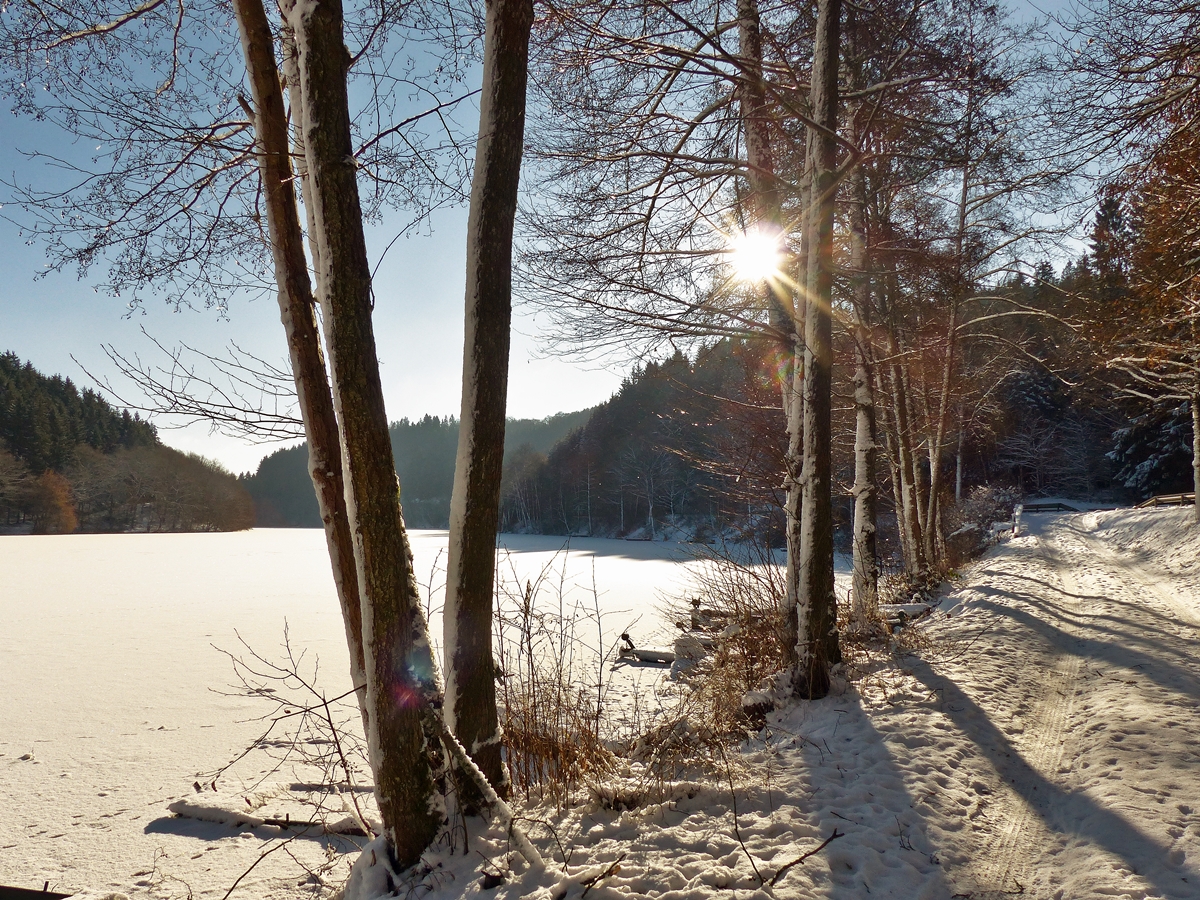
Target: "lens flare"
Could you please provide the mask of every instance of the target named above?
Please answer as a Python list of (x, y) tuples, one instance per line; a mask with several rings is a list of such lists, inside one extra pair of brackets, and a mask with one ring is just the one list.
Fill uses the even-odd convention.
[(730, 262), (736, 278), (747, 282), (760, 281), (778, 277), (782, 254), (778, 236), (756, 231), (752, 231), (732, 238), (730, 244)]

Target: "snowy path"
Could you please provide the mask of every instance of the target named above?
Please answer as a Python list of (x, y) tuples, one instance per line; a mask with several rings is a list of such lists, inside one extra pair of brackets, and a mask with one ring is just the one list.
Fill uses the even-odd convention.
[(935, 819), (954, 819), (946, 800), (965, 812), (970, 826), (958, 835), (941, 835), (958, 863), (946, 872), (956, 891), (978, 899), (1021, 891), (1033, 897), (1200, 897), (1200, 748), (1196, 736), (1200, 675), (1196, 595), (1185, 574), (1118, 550), (1102, 528), (1105, 513), (1063, 517), (1033, 516), (1028, 534), (1013, 541), (975, 568), (959, 595), (965, 613), (934, 628), (941, 637), (976, 642), (938, 662), (936, 653), (910, 667), (917, 681), (938, 698), (937, 711), (948, 726), (930, 761), (950, 761), (952, 772), (931, 801)]
[[(634, 896), (672, 900), (894, 897), (903, 900), (982, 899), (1020, 895), (1038, 900), (1086, 900), (1099, 897), (1200, 899), (1200, 748), (1195, 737), (1200, 700), (1196, 614), (1200, 607), (1200, 542), (1184, 511), (1121, 511), (1062, 517), (1035, 516), (1026, 535), (1006, 543), (973, 566), (932, 620), (917, 627), (925, 638), (921, 652), (884, 663), (846, 692), (775, 714), (762, 734), (743, 745), (736, 798), (727, 781), (711, 780), (676, 791), (668, 801), (621, 812), (584, 805), (557, 818), (558, 833), (571, 849), (574, 882), (621, 859), (621, 868), (592, 893), (598, 900)], [(576, 898), (581, 890), (528, 873), (496, 891), (496, 900)], [(836, 831), (842, 836), (771, 885), (765, 884)], [(433, 893), (438, 900), (457, 900), (469, 875), (461, 869), (459, 884)]]

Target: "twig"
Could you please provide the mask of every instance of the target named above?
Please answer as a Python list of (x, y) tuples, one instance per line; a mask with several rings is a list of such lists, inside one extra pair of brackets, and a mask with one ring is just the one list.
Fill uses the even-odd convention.
[(766, 881), (759, 871), (753, 857), (750, 853), (740, 833), (740, 828), (738, 822), (738, 813), (736, 799), (736, 791), (734, 786), (732, 770), (729, 764), (724, 746), (718, 742), (717, 746), (720, 751), (726, 767), (726, 773), (731, 791), (733, 822), (735, 836), (748, 859), (755, 876), (761, 885)]
[(626, 853), (622, 852), (604, 871), (581, 882), (584, 888), (580, 896), (583, 897), (598, 883), (604, 879), (619, 872), (620, 868), (620, 863), (625, 857)]
[(461, 767), (461, 771), (473, 781), (485, 800), (502, 818), (507, 820), (507, 831), (518, 851), (535, 870), (545, 870), (544, 860), (517, 823), (516, 817), (511, 808), (496, 792), (453, 733), (449, 729), (440, 715), (433, 715), (434, 723), (441, 731), (443, 743), (449, 753)]
[(261, 862), (268, 856), (278, 850), (286, 847), (295, 837), (286, 840), (265, 851), (244, 871), (236, 879), (221, 900), (227, 900), (241, 881)]
[[(321, 699), (324, 709), (325, 720), (328, 725), (335, 750), (338, 755), (348, 785), (351, 789), (350, 794), (350, 803), (353, 815), (357, 823), (367, 836), (372, 838), (376, 837), (360, 807), (357, 795), (353, 790), (354, 784), (354, 774), (344, 752), (338, 729), (334, 724), (328, 702), (322, 695)], [(316, 688), (309, 687), (314, 693)], [(345, 795), (342, 795), (344, 803)]]
[(773, 887), (786, 873), (790, 869), (794, 866), (801, 864), (810, 857), (819, 852), (835, 839), (845, 836), (844, 833), (839, 832), (835, 827), (832, 834), (823, 842), (815, 848), (805, 853), (793, 861), (786, 864), (778, 870), (769, 883)]

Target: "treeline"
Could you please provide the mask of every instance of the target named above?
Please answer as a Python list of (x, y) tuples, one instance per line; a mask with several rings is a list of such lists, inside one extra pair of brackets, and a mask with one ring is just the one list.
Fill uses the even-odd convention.
[[(943, 521), (935, 524), (941, 540), (970, 514), (967, 502), (974, 488), (1002, 489), (1009, 496), (1055, 495), (1121, 502), (1188, 488), (1192, 477), (1191, 418), (1187, 404), (1175, 401), (1148, 406), (1120, 390), (1100, 328), (1129, 297), (1130, 262), (1113, 259), (1114, 230), (1128, 239), (1129, 226), (1118, 208), (1106, 200), (1093, 230), (1091, 250), (1058, 272), (1045, 263), (1030, 277), (1015, 274), (962, 318), (963, 346), (955, 368), (960, 400), (950, 409), (941, 482)], [(702, 539), (751, 533), (776, 545), (782, 543), (786, 443), (780, 386), (791, 377), (770, 340), (723, 339), (689, 356), (681, 352), (635, 369), (610, 400), (594, 409), (544, 419), (508, 421), (500, 525), (502, 531), (625, 537)], [(932, 484), (928, 445), (933, 437), (938, 368), (901, 361), (878, 381), (879, 446), (896, 464), (877, 467), (880, 555), (899, 556), (898, 492), (905, 486), (898, 473), (904, 449), (917, 496)], [(393, 423), (390, 431), (408, 525), (443, 529), (448, 523), (458, 430), (457, 419), (429, 417)], [(241, 480), (253, 498), (259, 525), (318, 527), (320, 520), (307, 469), (307, 448), (303, 445), (275, 452)], [(843, 331), (835, 345), (833, 470), (835, 542), (848, 552), (853, 505), (855, 420), (853, 336)], [(881, 324), (873, 337), (879, 346), (914, 347), (925, 335), (901, 331), (892, 339)]]
[(779, 531), (781, 512), (780, 472), (786, 447), (778, 423), (782, 416), (773, 372), (762, 342), (724, 340), (689, 357), (677, 351), (671, 358), (636, 368), (610, 400), (596, 409), (586, 423), (546, 452), (524, 445), (508, 456), (502, 492), (501, 526), (503, 530), (564, 534), (658, 537), (706, 535), (726, 527)]
[[(402, 419), (391, 424), (389, 431), (400, 484), (405, 521), (411, 528), (448, 528), (458, 435), (457, 418), (427, 416), (416, 420)], [(277, 451), (262, 460), (256, 472), (241, 474), (239, 481), (253, 499), (256, 525), (266, 527), (322, 527), (319, 512), (308, 470), (308, 452), (306, 443)], [(509, 419), (506, 425), (506, 469), (512, 448), (528, 447), (543, 452), (587, 419), (591, 410), (558, 414), (544, 419)]]
[(214, 462), (161, 445), (153, 425), (126, 411), (117, 411), (94, 391), (77, 389), (70, 379), (44, 376), (11, 352), (0, 355), (0, 527), (41, 533), (153, 531), (240, 530), (253, 525), (253, 503), (234, 477)]
[[(1057, 495), (1112, 502), (1139, 500), (1154, 493), (1191, 489), (1193, 436), (1189, 404), (1174, 399), (1153, 404), (1129, 395), (1112, 363), (1109, 331), (1117, 334), (1120, 304), (1129, 304), (1131, 260), (1113, 257), (1114, 230), (1130, 242), (1130, 224), (1108, 200), (1097, 217), (1090, 250), (1058, 272), (1044, 263), (1032, 277), (1015, 274), (961, 319), (961, 331), (969, 336), (954, 367), (960, 400), (950, 408), (941, 481), (943, 520), (934, 524), (941, 540), (971, 514), (967, 501), (976, 488), (1001, 489), (1006, 497)], [(509, 531), (647, 537), (705, 537), (716, 532), (753, 532), (775, 544), (782, 540), (786, 439), (780, 386), (791, 374), (780, 369), (772, 343), (761, 339), (724, 339), (689, 357), (681, 353), (635, 370), (612, 399), (595, 410), (588, 422), (545, 453), (526, 446), (508, 455), (503, 492), (501, 528)], [(932, 483), (928, 448), (935, 426), (938, 367), (899, 359), (877, 382), (878, 441), (886, 464), (878, 466), (880, 555), (899, 553), (896, 513), (907, 480), (919, 497)], [(855, 475), (854, 343), (845, 331), (835, 345), (833, 454), (835, 542), (848, 551)], [(901, 355), (920, 341), (920, 333), (901, 333), (890, 339)], [(874, 342), (887, 347), (888, 328), (877, 326)], [(912, 478), (899, 477), (902, 450)]]

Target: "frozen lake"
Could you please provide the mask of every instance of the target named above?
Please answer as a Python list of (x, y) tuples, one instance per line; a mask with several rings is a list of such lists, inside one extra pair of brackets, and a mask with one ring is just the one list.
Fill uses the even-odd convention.
[[(0, 804), (0, 883), (29, 887), (142, 889), (159, 896), (187, 896), (186, 881), (197, 896), (222, 896), (232, 880), (258, 856), (259, 838), (211, 841), (213, 826), (171, 819), (165, 804), (191, 793), (194, 777), (222, 765), (261, 732), (262, 703), (226, 693), (235, 682), (229, 660), (216, 648), (237, 651), (240, 638), (268, 658), (278, 658), (286, 624), (292, 646), (320, 659), (320, 686), (331, 697), (350, 687), (345, 638), (321, 530), (264, 529), (230, 534), (7, 536), (0, 539)], [(663, 597), (686, 595), (690, 565), (688, 545), (592, 539), (549, 537), (505, 535), (502, 574), (518, 585), (547, 572), (539, 602), (584, 616), (588, 654), (603, 635), (605, 654), (625, 630), (640, 644), (669, 643), (674, 629), (656, 613)], [(411, 532), (418, 581), (431, 588), (432, 632), (439, 636), (446, 531)], [(651, 691), (662, 670), (626, 668), (614, 674), (621, 691)], [(278, 868), (264, 863), (243, 886), (262, 898), (282, 889)]]

